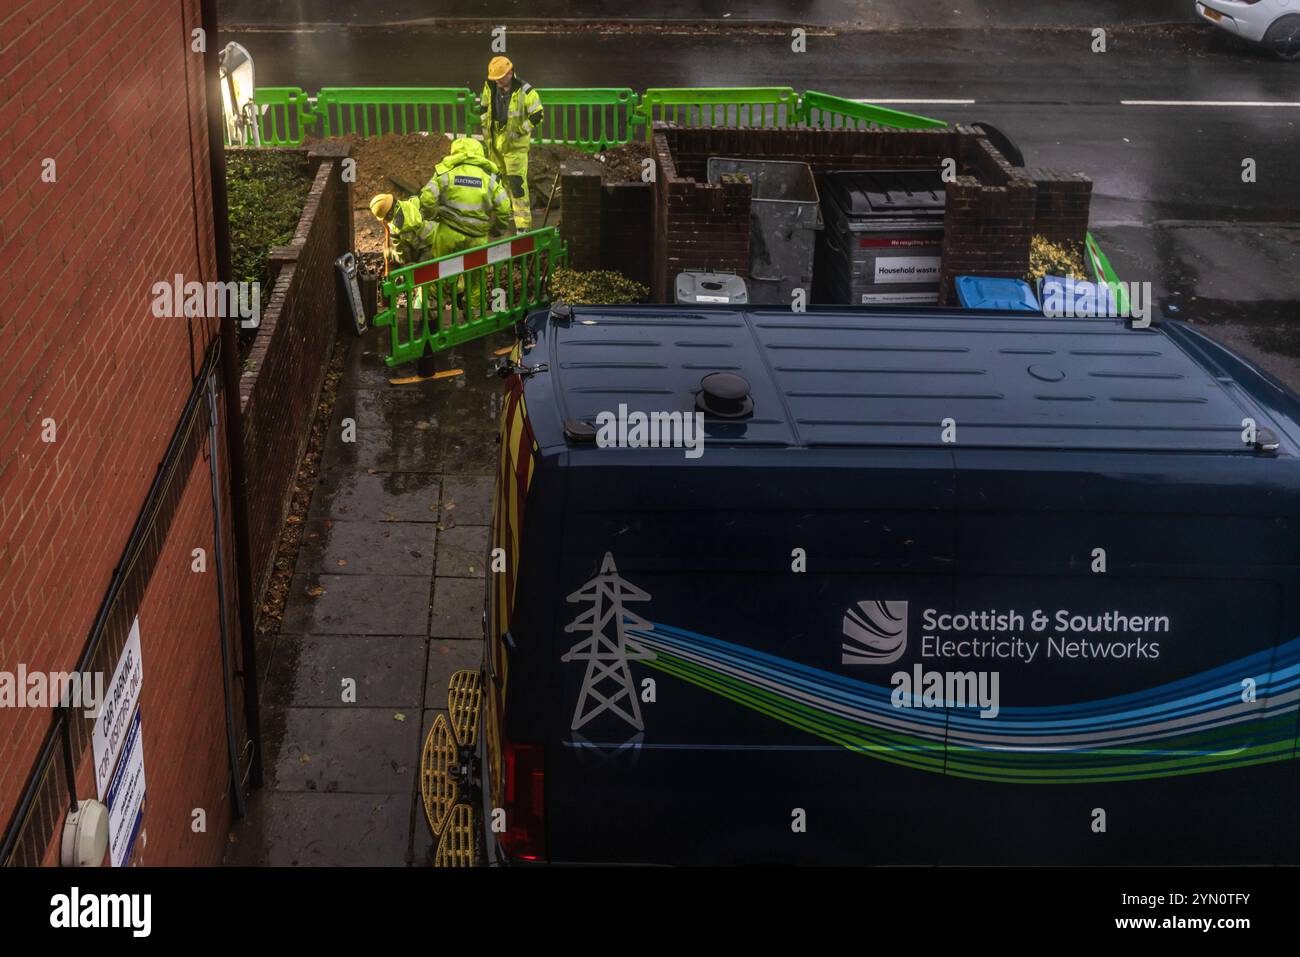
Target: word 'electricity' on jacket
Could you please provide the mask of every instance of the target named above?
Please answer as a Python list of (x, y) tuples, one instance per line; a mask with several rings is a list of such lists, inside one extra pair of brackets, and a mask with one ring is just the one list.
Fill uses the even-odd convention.
[(450, 154), (438, 164), (433, 175), (420, 192), (419, 202), (425, 217), (449, 226), (465, 236), (476, 239), (486, 238), (494, 222), (505, 229), (512, 222), (510, 197), (498, 174), (497, 166), (485, 156), (482, 145), (475, 139), (463, 137), (454, 140)]

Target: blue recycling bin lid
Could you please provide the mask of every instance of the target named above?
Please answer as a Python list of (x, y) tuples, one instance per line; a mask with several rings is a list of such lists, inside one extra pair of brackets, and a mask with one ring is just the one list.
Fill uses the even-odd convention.
[(1073, 318), (1110, 317), (1118, 315), (1115, 294), (1108, 284), (1050, 275), (1040, 279), (1039, 292), (1044, 314), (1061, 315)]
[(964, 308), (980, 310), (1002, 310), (1039, 312), (1039, 304), (1030, 286), (1023, 281), (1015, 279), (974, 276), (959, 276), (956, 280), (956, 287), (960, 304)]

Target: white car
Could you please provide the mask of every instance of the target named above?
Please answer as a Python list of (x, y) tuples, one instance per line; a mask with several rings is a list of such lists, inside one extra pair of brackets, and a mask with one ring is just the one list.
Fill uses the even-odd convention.
[(1300, 0), (1198, 0), (1196, 6), (1198, 14), (1204, 19), (1231, 33), (1250, 41), (1263, 44), (1281, 59), (1293, 61), (1300, 60)]

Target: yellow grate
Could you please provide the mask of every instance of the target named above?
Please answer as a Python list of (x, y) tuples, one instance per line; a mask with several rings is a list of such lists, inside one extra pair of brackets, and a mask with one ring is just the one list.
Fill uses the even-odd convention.
[(456, 803), (459, 792), (458, 784), (450, 773), (458, 759), (456, 743), (445, 715), (439, 714), (435, 719), (424, 744), (421, 760), (421, 788), (426, 817), (435, 836), (440, 835), (449, 814)]
[(459, 804), (453, 808), (441, 834), (434, 860), (434, 867), (474, 867), (477, 862), (476, 833), (472, 808), (467, 804)]
[(458, 671), (452, 675), (448, 688), (448, 710), (450, 715), (452, 728), (459, 743), (465, 746), (476, 745), (481, 698), (481, 676), (479, 672), (469, 671)]

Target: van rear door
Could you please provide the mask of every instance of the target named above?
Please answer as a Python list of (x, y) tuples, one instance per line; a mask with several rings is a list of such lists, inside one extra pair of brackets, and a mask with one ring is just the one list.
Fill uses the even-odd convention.
[[(994, 721), (954, 718), (949, 737), (950, 808), (944, 818), (941, 863), (1256, 864), (1295, 859), (1295, 749), (1300, 658), (1300, 495), (1277, 479), (1289, 463), (1245, 451), (1215, 456), (1091, 453), (960, 451), (956, 452), (958, 505), (955, 604), (959, 609), (1020, 608), (1037, 654), (1032, 659), (983, 660), (978, 666), (1000, 670), (1001, 711)], [(939, 641), (980, 636), (943, 632)]]

